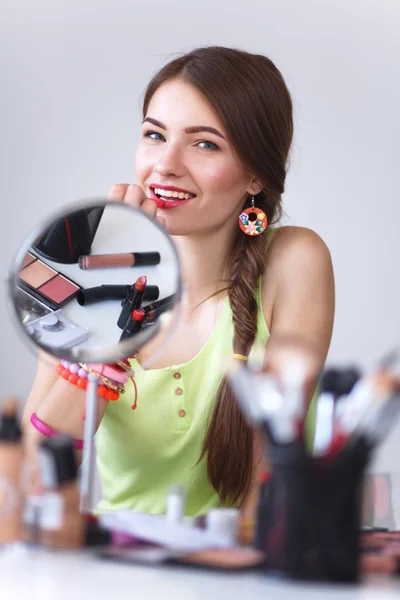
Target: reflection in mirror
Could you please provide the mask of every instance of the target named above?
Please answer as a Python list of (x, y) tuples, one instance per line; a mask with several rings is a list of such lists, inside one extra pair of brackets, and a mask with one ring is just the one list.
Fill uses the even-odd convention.
[(36, 345), (51, 355), (73, 362), (111, 362), (131, 355), (162, 330), (164, 339), (174, 320), (171, 315), (180, 297), (180, 281), (178, 260), (172, 241), (156, 223), (139, 210), (122, 203), (98, 201), (80, 206), (77, 210), (68, 209), (35, 228), (18, 253), (9, 281), (12, 311), (20, 329)]

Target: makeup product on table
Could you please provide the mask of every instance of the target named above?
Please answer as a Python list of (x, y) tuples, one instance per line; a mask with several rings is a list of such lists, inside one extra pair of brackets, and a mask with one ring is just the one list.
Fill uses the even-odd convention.
[[(132, 288), (132, 285), (102, 285), (94, 287), (80, 290), (77, 294), (76, 299), (79, 305), (84, 306), (108, 300), (118, 300), (125, 301)], [(155, 285), (147, 285), (144, 291), (143, 301), (153, 301), (158, 299), (159, 295), (159, 287)]]
[(40, 524), (40, 543), (51, 548), (76, 549), (83, 546), (85, 537), (85, 520), (79, 509), (78, 469), (76, 461), (73, 440), (67, 436), (60, 435), (51, 438), (41, 443), (39, 450), (39, 461), (41, 478), (45, 491), (42, 502)]
[(26, 328), (31, 336), (43, 346), (47, 346), (51, 348), (62, 348), (67, 349), (78, 345), (89, 339), (89, 329), (84, 327), (78, 326), (64, 316), (62, 310), (58, 310), (28, 323)]
[(144, 295), (145, 290), (147, 285), (147, 276), (140, 276), (135, 282), (131, 288), (123, 304), (122, 310), (119, 317), (117, 324), (119, 328), (124, 329), (125, 325), (135, 309), (140, 308)]
[(154, 266), (160, 264), (161, 257), (159, 252), (133, 252), (131, 253), (124, 253), (100, 255), (80, 256), (79, 261), (79, 267), (84, 270), (88, 269), (109, 268), (125, 267), (146, 266)]
[(239, 511), (234, 508), (226, 508), (223, 507), (212, 509), (206, 514), (206, 526), (209, 532), (216, 536), (223, 536), (231, 540), (233, 545), (237, 543), (239, 518)]
[(313, 450), (314, 456), (322, 456), (330, 451), (333, 443), (338, 403), (340, 413), (340, 408), (346, 400), (348, 395), (360, 378), (360, 374), (357, 368), (345, 368), (339, 369), (331, 368), (325, 370), (320, 381), (320, 394), (317, 400), (315, 424), (315, 432)]
[(391, 575), (400, 575), (400, 553), (396, 556), (386, 555), (382, 554), (382, 555), (372, 553), (362, 555), (360, 561), (360, 567), (363, 574), (370, 575), (378, 574)]
[(231, 538), (221, 535), (215, 535), (207, 530), (195, 527), (190, 523), (186, 523), (185, 519), (177, 521), (169, 521), (165, 515), (140, 513), (127, 510), (105, 512), (99, 516), (100, 525), (108, 529), (130, 535), (152, 544), (165, 547), (175, 551), (184, 552), (195, 552), (212, 548), (231, 548), (233, 544)]
[(268, 488), (271, 477), (270, 471), (263, 471), (260, 475), (258, 480), (259, 486), (259, 495), (257, 509), (257, 513), (256, 526), (254, 540), (254, 547), (257, 549), (263, 549), (265, 540), (265, 534), (268, 506)]
[(363, 511), (363, 522), (364, 526), (363, 531), (368, 531), (371, 533), (392, 531), (396, 529), (396, 518), (394, 501), (395, 491), (393, 488), (393, 474), (381, 472), (377, 474), (369, 474), (366, 478), (364, 486)]
[(4, 401), (0, 410), (0, 546), (18, 541), (22, 535), (22, 509), (21, 478), (23, 462), (22, 436), (17, 413), (18, 402), (11, 398)]
[(36, 258), (28, 263), (20, 270), (19, 276), (20, 280), (19, 286), (36, 299), (50, 308), (56, 310), (60, 308), (73, 299), (79, 291), (81, 287), (65, 276), (56, 271), (40, 260)]
[(99, 207), (93, 207), (73, 212), (68, 214), (64, 217), (55, 221), (36, 241), (32, 248), (41, 256), (52, 261), (67, 264), (72, 264), (77, 263), (80, 255), (90, 254), (92, 244), (98, 228), (105, 207)]
[(388, 368), (358, 381), (360, 374), (355, 368), (339, 369), (325, 373), (323, 377), (323, 393), (332, 395), (326, 421), (326, 430), (315, 457), (309, 452), (304, 433), (306, 404), (301, 402), (302, 386), (301, 377), (289, 384), (280, 380), (283, 371), (275, 378), (278, 385), (274, 385), (270, 373), (257, 373), (235, 360), (228, 374), (228, 379), (248, 421), (254, 426), (263, 426), (268, 442), (268, 457), (271, 474), (261, 488), (257, 523), (256, 548), (266, 553), (267, 569), (292, 578), (344, 582), (357, 582), (361, 576), (360, 551), (361, 513), (363, 485), (367, 466), (377, 445), (387, 436), (400, 414), (400, 378)]
[(379, 444), (390, 432), (400, 414), (400, 381), (388, 371), (380, 371), (368, 377), (361, 379), (354, 387), (348, 396), (338, 415), (334, 448), (336, 453), (348, 448), (349, 453), (357, 445), (365, 445), (371, 450)]
[(182, 521), (184, 516), (186, 497), (186, 490), (184, 486), (176, 484), (170, 486), (169, 491), (167, 498), (166, 505), (166, 518), (168, 522), (174, 523), (178, 523)]
[(142, 327), (145, 315), (144, 310), (140, 309), (136, 309), (132, 311), (131, 317), (128, 320), (124, 328), (120, 337), (120, 341), (128, 338), (140, 332)]
[[(146, 315), (145, 319), (146, 323), (151, 323), (155, 321), (160, 315), (169, 310), (173, 307), (175, 301), (176, 295), (174, 294), (158, 300), (158, 299), (145, 307), (144, 308)], [(145, 299), (146, 297), (146, 291), (145, 293)]]

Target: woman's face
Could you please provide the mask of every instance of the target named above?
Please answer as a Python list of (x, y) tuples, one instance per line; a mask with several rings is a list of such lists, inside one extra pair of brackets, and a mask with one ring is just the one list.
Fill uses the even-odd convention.
[(142, 127), (142, 136), (135, 158), (135, 170), (137, 182), (148, 197), (156, 199), (159, 207), (158, 212), (165, 219), (168, 232), (173, 235), (206, 234), (222, 227), (231, 227), (237, 220), (248, 193), (255, 193), (254, 184), (227, 139), (226, 133), (209, 103), (196, 88), (180, 80), (172, 80), (161, 85), (151, 99)]

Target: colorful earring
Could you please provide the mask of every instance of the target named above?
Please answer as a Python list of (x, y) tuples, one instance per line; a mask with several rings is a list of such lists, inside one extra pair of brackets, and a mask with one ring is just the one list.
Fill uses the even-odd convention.
[(251, 196), (251, 207), (243, 210), (239, 217), (239, 224), (240, 228), (246, 235), (253, 236), (258, 235), (262, 233), (266, 230), (268, 224), (268, 220), (266, 214), (259, 208), (255, 207), (254, 202), (254, 196)]

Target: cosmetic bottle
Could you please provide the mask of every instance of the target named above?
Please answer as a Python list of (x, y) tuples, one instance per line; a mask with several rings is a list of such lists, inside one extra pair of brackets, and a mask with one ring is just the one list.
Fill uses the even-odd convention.
[(238, 509), (221, 507), (212, 509), (206, 514), (206, 529), (216, 537), (220, 537), (225, 540), (229, 540), (233, 545), (237, 543), (238, 538), (239, 518), (239, 513)]
[(73, 441), (70, 437), (61, 435), (48, 439), (42, 443), (39, 450), (40, 473), (45, 492), (42, 500), (39, 541), (43, 545), (50, 548), (75, 549), (83, 547), (85, 539), (85, 520), (79, 509), (78, 470), (74, 452)]
[(22, 504), (21, 481), (23, 458), (22, 436), (18, 416), (18, 402), (14, 399), (7, 399), (3, 404), (0, 415), (0, 526), (0, 546), (21, 540), (22, 531)]
[(185, 508), (186, 495), (186, 491), (185, 486), (177, 484), (170, 486), (166, 504), (166, 517), (167, 521), (175, 523), (179, 523), (183, 520)]

